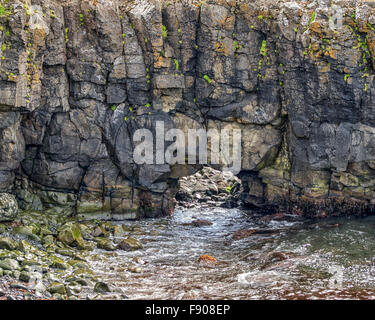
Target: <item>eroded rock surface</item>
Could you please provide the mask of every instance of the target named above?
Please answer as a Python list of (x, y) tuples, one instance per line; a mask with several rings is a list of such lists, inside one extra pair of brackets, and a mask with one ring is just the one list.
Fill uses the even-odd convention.
[(2, 5), (0, 20), (0, 191), (16, 194), (21, 209), (47, 210), (58, 208), (64, 214), (75, 213), (84, 217), (116, 219), (163, 215), (172, 213), (178, 178), (194, 173), (199, 167), (184, 165), (136, 165), (132, 157), (133, 146), (132, 137), (137, 128), (148, 128), (155, 132), (155, 120), (164, 121), (166, 130), (170, 128), (229, 128), (242, 130), (242, 160), (240, 176), (245, 186), (243, 201), (249, 205), (259, 207), (285, 199), (297, 202), (347, 201), (355, 203), (353, 211), (366, 210), (372, 206), (375, 189), (374, 45), (375, 41), (375, 7), (363, 1), (201, 1), (163, 1), (141, 0), (131, 1), (105, 0), (12, 0)]
[(15, 196), (10, 194), (4, 193), (0, 195), (0, 222), (5, 222), (14, 220), (18, 212), (18, 205)]

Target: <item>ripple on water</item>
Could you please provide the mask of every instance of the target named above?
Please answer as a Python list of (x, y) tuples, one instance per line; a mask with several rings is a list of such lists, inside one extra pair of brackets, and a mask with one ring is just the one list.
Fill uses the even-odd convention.
[[(127, 222), (128, 226), (136, 225), (145, 230), (159, 230), (157, 235), (148, 234), (135, 236), (144, 244), (144, 249), (132, 252), (118, 252), (117, 256), (106, 256), (105, 261), (93, 261), (93, 269), (104, 278), (123, 289), (130, 298), (135, 299), (300, 299), (318, 299), (375, 298), (375, 216), (359, 219), (332, 219), (324, 221), (309, 221), (271, 220), (266, 222), (250, 214), (237, 209), (212, 208), (208, 209), (197, 208), (186, 210), (177, 210), (173, 217), (132, 222)], [(269, 229), (282, 230), (278, 233), (258, 234), (236, 241), (232, 239), (233, 233), (241, 229)], [(213, 256), (220, 262), (212, 267), (200, 265), (197, 259), (203, 254)], [(137, 275), (127, 270), (129, 264), (138, 265), (137, 261), (145, 261), (141, 266), (143, 273)], [(188, 225), (195, 219), (207, 220), (213, 223), (199, 227)]]

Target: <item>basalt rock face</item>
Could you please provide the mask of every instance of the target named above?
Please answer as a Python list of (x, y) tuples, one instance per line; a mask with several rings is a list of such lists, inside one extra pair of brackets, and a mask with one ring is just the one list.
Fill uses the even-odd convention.
[(200, 166), (159, 164), (137, 165), (133, 159), (133, 134), (137, 128), (148, 128), (155, 133), (155, 121), (163, 121), (166, 128), (242, 129), (242, 159), (240, 176), (246, 189), (241, 199), (248, 205), (260, 207), (286, 200), (290, 203), (312, 203), (349, 201), (360, 203), (363, 208), (371, 208), (375, 190), (375, 93), (373, 56), (375, 52), (375, 8), (363, 1), (211, 1), (193, 2), (189, 1), (61, 0), (10, 0), (0, 6), (0, 191), (16, 194), (20, 208), (26, 210), (59, 210), (63, 213), (116, 219), (163, 215), (172, 212), (178, 178), (194, 173)]

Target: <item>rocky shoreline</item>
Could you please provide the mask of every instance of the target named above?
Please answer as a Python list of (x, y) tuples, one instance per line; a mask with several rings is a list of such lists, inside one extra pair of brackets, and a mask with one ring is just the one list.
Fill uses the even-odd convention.
[[(62, 215), (58, 212), (41, 213), (30, 211), (19, 210), (14, 196), (9, 194), (2, 194), (0, 200), (0, 300), (51, 299), (128, 299), (126, 292), (122, 289), (115, 288), (110, 284), (102, 282), (91, 268), (87, 258), (97, 255), (102, 256), (104, 252), (116, 254), (119, 250), (131, 251), (142, 250), (142, 243), (136, 238), (140, 235), (151, 234), (155, 235), (155, 230), (147, 231), (125, 224), (94, 220), (83, 222), (76, 218), (70, 218)], [(233, 206), (239, 205), (235, 196), (240, 189), (240, 180), (231, 174), (206, 167), (191, 177), (180, 180), (180, 190), (177, 196), (178, 206), (188, 208), (196, 207)], [(126, 272), (141, 273), (143, 261), (136, 259), (132, 259)], [(196, 226), (202, 226), (206, 222), (199, 220), (191, 222)]]
[[(156, 241), (144, 238), (159, 236), (157, 219), (145, 229), (135, 223), (93, 220), (87, 221), (81, 220), (77, 217), (67, 217), (58, 212), (44, 213), (18, 210), (17, 203), (13, 195), (3, 195), (0, 202), (0, 300), (30, 300), (51, 299), (56, 300), (131, 299), (126, 287), (116, 285), (116, 281), (108, 281), (108, 273), (110, 269), (131, 276), (142, 276), (144, 265), (149, 262), (137, 256), (124, 256), (121, 252), (142, 252), (148, 241)], [(274, 211), (268, 210), (265, 216), (261, 209), (245, 211), (246, 204), (240, 199), (243, 192), (240, 179), (227, 172), (218, 171), (207, 166), (193, 175), (179, 180), (179, 192), (176, 196), (176, 210), (186, 211), (193, 210), (198, 212), (180, 226), (191, 228), (203, 228), (212, 226), (215, 222), (215, 217), (203, 218), (197, 213), (218, 208), (240, 208), (255, 225), (251, 229), (239, 228), (221, 240), (223, 247), (231, 246), (235, 242), (248, 238), (277, 235), (290, 232), (296, 232), (306, 224), (306, 228), (338, 228), (338, 224), (308, 219), (307, 218), (325, 218), (323, 207), (319, 209), (314, 206), (314, 212), (309, 216), (306, 212), (313, 211), (312, 207), (302, 212), (297, 210), (293, 203), (289, 203), (290, 211)], [(216, 258), (203, 254), (195, 263), (210, 268), (216, 267)], [(108, 258), (116, 258), (121, 259), (121, 266), (104, 267)], [(302, 223), (296, 230), (288, 225), (296, 222)], [(341, 216), (340, 210), (329, 213), (329, 216)], [(287, 258), (278, 256), (271, 261), (279, 261)], [(359, 207), (352, 209), (359, 211)]]
[[(57, 214), (53, 215), (40, 214), (33, 212), (20, 212), (13, 221), (0, 223), (0, 299), (16, 300), (21, 299), (99, 299), (107, 298), (116, 299), (127, 299), (126, 293), (120, 288), (115, 288), (110, 284), (102, 282), (95, 274), (86, 259), (90, 254), (90, 260), (97, 255), (99, 260), (105, 251), (115, 253), (119, 250), (131, 251), (142, 250), (142, 244), (136, 239), (139, 235), (152, 234), (157, 231), (146, 231), (136, 227), (129, 227), (125, 224), (116, 224), (98, 221), (80, 222), (77, 219), (62, 217)], [(142, 261), (135, 260), (129, 261), (128, 270), (123, 271), (134, 273), (142, 272)]]

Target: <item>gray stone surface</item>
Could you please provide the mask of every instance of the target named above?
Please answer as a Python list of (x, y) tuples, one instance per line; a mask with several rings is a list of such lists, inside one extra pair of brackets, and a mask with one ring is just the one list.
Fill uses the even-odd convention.
[(1, 193), (0, 196), (0, 222), (8, 221), (12, 221), (17, 216), (18, 210), (18, 205), (15, 196), (10, 194), (5, 193)]
[[(0, 16), (0, 192), (14, 192), (23, 208), (47, 209), (62, 195), (75, 195), (62, 206), (77, 213), (113, 218), (123, 216), (152, 216), (171, 213), (177, 178), (195, 171), (190, 166), (136, 165), (131, 158), (133, 147), (131, 137), (136, 129), (145, 127), (154, 130), (155, 120), (164, 120), (166, 128), (177, 127), (186, 130), (191, 127), (242, 128), (242, 165), (240, 175), (246, 185), (244, 199), (258, 206), (281, 197), (290, 196), (300, 199), (350, 199), (371, 206), (375, 195), (375, 136), (374, 95), (375, 9), (364, 2), (354, 4), (344, 1), (336, 1), (345, 14), (341, 25), (332, 25), (328, 17), (333, 13), (326, 2), (285, 1), (207, 1), (198, 6), (189, 0), (164, 2), (151, 0), (122, 1), (54, 0), (32, 0), (28, 5), (33, 14), (28, 15), (22, 1), (16, 0), (4, 4), (11, 14)], [(35, 11), (33, 6), (40, 6), (41, 10)]]

